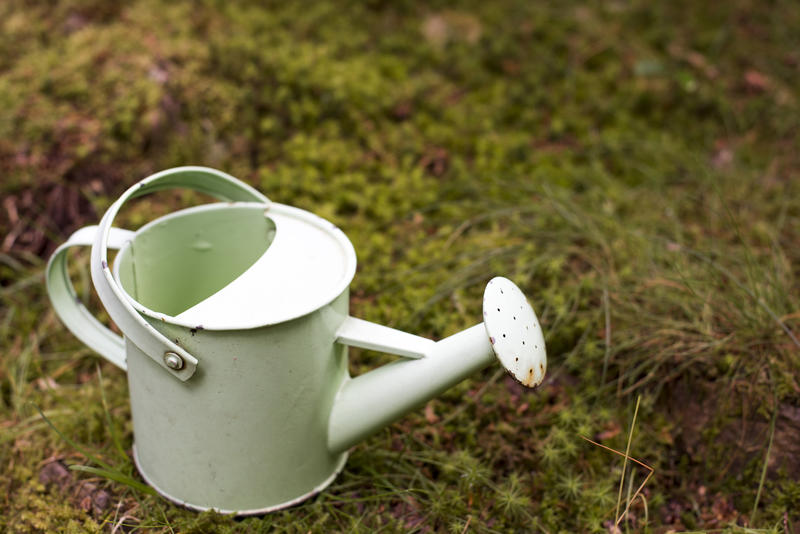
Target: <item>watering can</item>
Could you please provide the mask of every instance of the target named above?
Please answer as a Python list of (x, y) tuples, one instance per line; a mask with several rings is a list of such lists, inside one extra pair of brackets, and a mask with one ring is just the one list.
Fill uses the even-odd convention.
[[(134, 460), (143, 479), (165, 498), (190, 508), (242, 515), (261, 514), (294, 505), (320, 492), (331, 483), (345, 465), (348, 448), (497, 359), (522, 384), (532, 387), (542, 382), (546, 368), (545, 345), (539, 321), (524, 295), (510, 280), (499, 277), (488, 282), (483, 299), (483, 322), (437, 342), (348, 315), (349, 285), (357, 269), (354, 247), (339, 227), (309, 212), (271, 201), (251, 187), (223, 172), (203, 167), (181, 167), (153, 174), (127, 190), (105, 213), (99, 225), (79, 229), (52, 255), (47, 268), (47, 287), (54, 308), (65, 325), (85, 344), (127, 373), (133, 422)], [(134, 232), (111, 226), (124, 202), (152, 192), (175, 187), (194, 189), (222, 201), (181, 210), (150, 222)], [(118, 336), (92, 316), (77, 297), (65, 266), (68, 248), (91, 245), (91, 278), (101, 302), (125, 337)], [(401, 356), (397, 360), (351, 379), (348, 372), (348, 347), (359, 347)], [(112, 268), (108, 260), (108, 249), (119, 250)]]

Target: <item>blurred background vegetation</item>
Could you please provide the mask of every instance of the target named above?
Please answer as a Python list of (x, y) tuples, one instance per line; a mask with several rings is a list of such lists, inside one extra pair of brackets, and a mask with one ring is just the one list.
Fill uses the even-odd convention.
[[(0, 530), (11, 532), (308, 532), (354, 531), (465, 532), (661, 532), (689, 530), (800, 533), (800, 127), (800, 4), (791, 1), (665, 2), (381, 1), (351, 2), (6, 0), (0, 3), (0, 481)], [(355, 315), (437, 338), (477, 322), (483, 285), (494, 275), (507, 275), (525, 290), (545, 327), (549, 354), (548, 379), (536, 391), (525, 390), (494, 366), (355, 448), (345, 471), (325, 493), (290, 510), (247, 520), (187, 511), (126, 484), (65, 468), (106, 462), (122, 475), (137, 476), (129, 455), (132, 437), (124, 374), (94, 356), (58, 322), (48, 302), (41, 272), (48, 256), (73, 230), (95, 222), (122, 190), (152, 172), (183, 164), (211, 165), (247, 181), (274, 200), (317, 212), (346, 230), (360, 257), (350, 304)], [(200, 199), (177, 191), (141, 200), (125, 214), (128, 228)], [(624, 452), (637, 398), (641, 398), (629, 454), (654, 468), (654, 476), (634, 495), (648, 471), (629, 462), (620, 498), (623, 458), (580, 437)], [(74, 277), (84, 300), (100, 313), (90, 289), (84, 255), (76, 255)], [(370, 368), (383, 357), (353, 350), (352, 373)], [(63, 439), (42, 419), (37, 406), (69, 441)]]

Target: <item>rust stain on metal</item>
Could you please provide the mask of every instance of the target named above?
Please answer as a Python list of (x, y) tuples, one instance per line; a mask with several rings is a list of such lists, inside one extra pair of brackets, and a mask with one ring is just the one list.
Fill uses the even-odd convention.
[(108, 268), (107, 262), (103, 260), (101, 262), (101, 266), (104, 270)]
[(525, 379), (521, 379), (516, 375), (507, 369), (506, 368), (506, 373), (508, 373), (508, 377), (509, 376), (514, 379), (514, 381), (526, 387), (531, 387), (530, 381), (531, 383), (531, 381), (526, 378)]
[(539, 386), (542, 382), (544, 377), (545, 368), (543, 363), (539, 363), (539, 367), (542, 373), (539, 380), (535, 380), (534, 369), (530, 368), (528, 373), (524, 379), (518, 381), (522, 384), (527, 387), (532, 388)]
[(532, 381), (533, 383), (532, 377), (528, 377), (524, 379), (520, 380), (521, 379), (517, 379), (518, 383), (519, 382), (523, 385), (527, 387), (532, 387)]
[(490, 338), (490, 342), (493, 346), (495, 344), (495, 340), (494, 337), (490, 337), (489, 340)]
[[(541, 380), (536, 382), (533, 368), (529, 368), (527, 375), (521, 379), (511, 373), (509, 373), (516, 381), (529, 388), (533, 388), (541, 384)], [(540, 368), (544, 368), (542, 364), (540, 364)]]
[(533, 368), (530, 368), (528, 374), (522, 379), (518, 379), (518, 381), (522, 384), (527, 387), (532, 387), (534, 384)]

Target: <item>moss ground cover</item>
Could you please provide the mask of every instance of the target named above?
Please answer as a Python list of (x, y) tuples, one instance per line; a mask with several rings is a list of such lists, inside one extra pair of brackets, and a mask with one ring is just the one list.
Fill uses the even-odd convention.
[[(789, 1), (712, 3), (442, 2), (287, 2), (39, 1), (6, 0), (0, 4), (0, 496), (0, 530), (12, 532), (220, 532), (317, 531), (564, 532), (704, 530), (800, 532), (800, 127), (800, 5)], [(546, 330), (549, 378), (536, 392), (523, 389), (495, 367), (487, 369), (354, 449), (344, 474), (321, 496), (289, 510), (246, 520), (182, 510), (140, 489), (130, 457), (131, 432), (124, 374), (93, 356), (55, 318), (43, 287), (42, 269), (48, 255), (74, 229), (93, 222), (128, 184), (152, 172), (185, 163), (215, 166), (247, 181), (275, 200), (317, 212), (346, 230), (360, 256), (350, 304), (355, 315), (436, 338), (456, 332), (479, 318), (482, 287), (493, 275), (506, 274), (527, 293)], [(177, 206), (203, 200), (182, 193), (165, 193), (129, 208), (124, 223), (133, 228)], [(637, 399), (641, 399), (629, 453), (655, 470), (642, 492), (632, 499), (647, 471), (630, 462), (620, 494), (623, 459), (581, 437), (624, 452)], [(74, 278), (84, 299), (95, 307), (83, 256), (76, 255)], [(354, 375), (386, 360), (380, 355), (353, 350)], [(98, 468), (106, 463), (113, 475), (67, 470), (65, 464)], [(630, 510), (615, 528), (616, 515), (631, 499)]]

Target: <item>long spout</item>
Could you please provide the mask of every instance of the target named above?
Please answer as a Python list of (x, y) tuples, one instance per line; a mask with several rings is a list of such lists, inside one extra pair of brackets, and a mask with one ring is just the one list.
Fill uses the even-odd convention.
[(330, 417), (328, 445), (331, 452), (341, 452), (477, 371), (489, 365), (495, 358), (483, 324), (481, 323), (436, 343), (430, 355), (420, 359), (396, 361), (378, 368), (347, 382), (337, 397)]
[(546, 356), (543, 335), (535, 314), (522, 293), (513, 283), (504, 278), (495, 278), (489, 284), (484, 295), (484, 322), (437, 342), (433, 343), (421, 359), (395, 361), (346, 382), (338, 394), (329, 419), (328, 445), (330, 452), (341, 452), (493, 362), (496, 357), (517, 380), (532, 388), (543, 380), (546, 369)]

